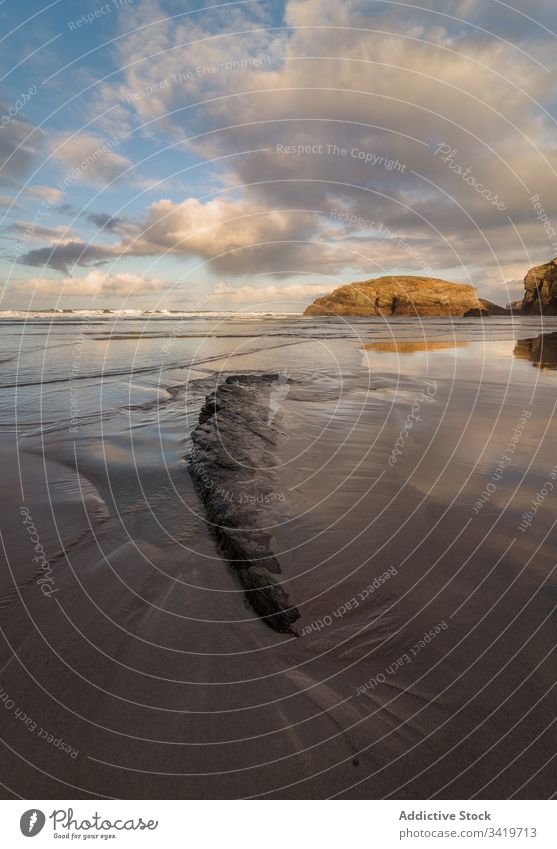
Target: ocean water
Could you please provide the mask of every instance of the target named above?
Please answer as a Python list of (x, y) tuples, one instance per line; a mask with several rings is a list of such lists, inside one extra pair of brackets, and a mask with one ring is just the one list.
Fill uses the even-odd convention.
[[(547, 655), (554, 643), (556, 478), (557, 318), (421, 319), (322, 319), (288, 315), (70, 312), (0, 315), (0, 493), (5, 564), (0, 580), (0, 621), (4, 638), (0, 684), (25, 711), (80, 750), (76, 758), (49, 751), (16, 722), (7, 727), (12, 785), (39, 798), (109, 795), (140, 798), (147, 792), (166, 798), (177, 796), (394, 796), (412, 798), (516, 795), (545, 797), (555, 674)], [(262, 505), (260, 518), (281, 568), (280, 580), (300, 613), (296, 638), (276, 633), (255, 615), (220, 549), (190, 470), (191, 435), (206, 397), (229, 376), (272, 374), (268, 416), (279, 434), (271, 467), (263, 461), (225, 497), (258, 499), (264, 478), (272, 480), (276, 498)], [(45, 579), (27, 528), (31, 520), (51, 570)], [(249, 404), (238, 415), (238, 427), (249, 427)], [(230, 455), (230, 463), (251, 463), (250, 457)]]

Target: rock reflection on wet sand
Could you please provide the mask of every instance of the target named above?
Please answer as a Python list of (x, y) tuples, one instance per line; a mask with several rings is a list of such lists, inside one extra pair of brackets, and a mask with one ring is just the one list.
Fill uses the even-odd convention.
[(410, 341), (393, 339), (392, 341), (386, 341), (369, 343), (362, 346), (362, 350), (369, 351), (374, 351), (382, 353), (390, 353), (409, 354), (418, 352), (460, 348), (466, 347), (469, 343), (466, 341), (442, 341), (428, 340)]
[(516, 358), (530, 361), (533, 367), (540, 369), (557, 369), (557, 333), (550, 333), (548, 334), (542, 334), (534, 338), (522, 339), (517, 340), (514, 350), (514, 355)]

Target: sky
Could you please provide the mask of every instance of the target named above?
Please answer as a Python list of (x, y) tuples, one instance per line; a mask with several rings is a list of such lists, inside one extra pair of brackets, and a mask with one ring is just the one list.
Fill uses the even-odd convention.
[(216, 3), (164, 0), (58, 0), (49, 2), (0, 2), (0, 253), (3, 309), (83, 308), (229, 310), (301, 312), (308, 303), (341, 284), (388, 274), (416, 274), (475, 284), (481, 296), (502, 304), (521, 297), (526, 271), (557, 256), (557, 221), (555, 104), (557, 98), (554, 0), (428, 0), (304, 0)]

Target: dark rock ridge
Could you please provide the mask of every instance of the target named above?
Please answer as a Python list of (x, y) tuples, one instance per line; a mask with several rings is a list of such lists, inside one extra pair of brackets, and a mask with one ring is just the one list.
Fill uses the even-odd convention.
[(503, 308), (479, 299), (475, 288), (468, 284), (458, 284), (435, 278), (412, 276), (387, 276), (341, 286), (328, 295), (319, 298), (305, 310), (304, 315), (309, 316), (343, 315), (348, 316), (388, 316), (409, 315), (432, 316), (466, 316), (500, 314), (508, 314)]
[(199, 424), (192, 434), (194, 445), (191, 458), (191, 471), (204, 503), (208, 521), (222, 553), (232, 568), (250, 606), (263, 621), (277, 632), (294, 634), (293, 625), (300, 615), (276, 577), (282, 571), (271, 549), (271, 535), (266, 529), (274, 523), (269, 506), (285, 498), (279, 490), (276, 472), (277, 460), (274, 451), (279, 433), (274, 423), (280, 414), (279, 405), (288, 380), (277, 374), (229, 376), (206, 400), (199, 417)]
[(557, 257), (546, 264), (531, 268), (526, 275), (524, 282), (525, 292), (522, 304), (522, 314), (531, 314), (557, 315)]

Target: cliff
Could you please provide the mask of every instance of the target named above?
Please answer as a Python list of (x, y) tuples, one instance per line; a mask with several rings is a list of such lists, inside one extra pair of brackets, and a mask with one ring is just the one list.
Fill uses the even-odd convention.
[(525, 292), (522, 304), (522, 314), (530, 314), (557, 315), (557, 257), (546, 264), (534, 267), (529, 270), (524, 280)]
[(348, 316), (388, 316), (409, 315), (432, 316), (463, 316), (475, 310), (477, 314), (485, 314), (490, 312), (478, 297), (475, 289), (472, 285), (451, 283), (441, 279), (413, 276), (387, 276), (341, 286), (328, 295), (319, 298), (304, 311), (305, 316), (343, 315)]

